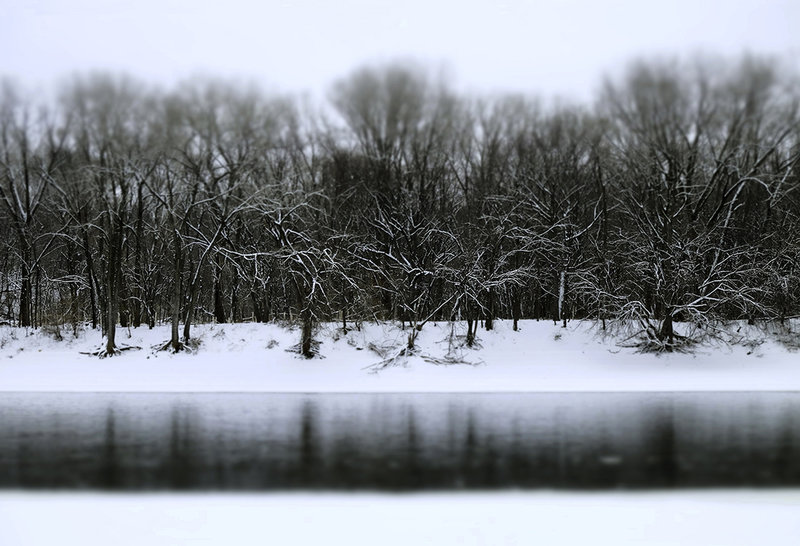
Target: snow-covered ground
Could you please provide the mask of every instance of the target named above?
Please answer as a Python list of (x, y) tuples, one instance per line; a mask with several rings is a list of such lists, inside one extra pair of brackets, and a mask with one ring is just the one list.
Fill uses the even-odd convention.
[(768, 336), (751, 335), (749, 345), (706, 344), (696, 347), (692, 354), (641, 354), (629, 348), (620, 348), (614, 338), (602, 338), (593, 324), (573, 322), (566, 329), (547, 321), (523, 321), (519, 332), (512, 331), (510, 322), (500, 321), (493, 332), (479, 331), (480, 349), (457, 348), (454, 353), (469, 364), (441, 365), (424, 357), (443, 358), (452, 348), (450, 340), (451, 326), (447, 323), (427, 324), (418, 337), (419, 354), (408, 358), (404, 364), (377, 371), (370, 367), (383, 359), (374, 348), (402, 347), (407, 334), (395, 324), (365, 324), (361, 331), (351, 331), (345, 336), (334, 324), (323, 325), (315, 336), (321, 341), (321, 357), (308, 360), (286, 350), (299, 342), (299, 330), (268, 324), (198, 325), (193, 331), (200, 344), (194, 354), (160, 352), (152, 348), (168, 340), (169, 327), (119, 329), (117, 337), (122, 344), (143, 347), (112, 358), (101, 359), (79, 353), (96, 349), (103, 343), (99, 331), (85, 331), (76, 337), (63, 328), (61, 341), (45, 331), (0, 327), (0, 391), (189, 391), (339, 392), (566, 391), (661, 391), (800, 390), (800, 354)]
[(426, 545), (601, 545), (750, 546), (762, 544), (771, 546), (796, 545), (800, 534), (800, 490), (772, 491), (718, 491), (679, 493), (501, 493), (390, 495), (357, 494), (189, 495), (129, 495), (0, 493), (0, 544), (7, 546), (78, 545), (151, 546), (197, 545), (329, 544), (399, 546)]
[[(699, 345), (693, 354), (640, 354), (617, 346), (613, 339), (601, 338), (590, 324), (572, 323), (565, 330), (548, 322), (524, 321), (519, 332), (511, 331), (510, 323), (500, 322), (494, 332), (479, 331), (480, 349), (455, 349), (456, 356), (473, 364), (439, 365), (430, 362), (451, 352), (449, 324), (428, 324), (420, 334), (417, 353), (402, 365), (377, 371), (372, 366), (383, 359), (374, 348), (401, 347), (407, 335), (395, 325), (365, 324), (363, 330), (342, 335), (333, 324), (319, 330), (321, 358), (307, 360), (285, 350), (298, 343), (299, 332), (271, 324), (201, 325), (193, 329), (200, 343), (194, 354), (158, 352), (152, 348), (167, 341), (169, 327), (120, 329), (118, 341), (143, 348), (105, 359), (79, 354), (100, 347), (100, 332), (90, 330), (75, 337), (63, 329), (61, 341), (42, 331), (0, 328), (0, 391), (254, 391), (277, 392), (706, 391), (800, 390), (800, 355), (770, 337), (752, 333), (750, 345)], [(655, 492), (512, 492), (387, 495), (383, 494), (108, 494), (0, 491), (0, 544), (4, 546), (75, 545), (155, 546), (179, 544), (328, 544), (435, 545), (574, 544), (721, 545), (795, 545), (800, 535), (800, 489)]]

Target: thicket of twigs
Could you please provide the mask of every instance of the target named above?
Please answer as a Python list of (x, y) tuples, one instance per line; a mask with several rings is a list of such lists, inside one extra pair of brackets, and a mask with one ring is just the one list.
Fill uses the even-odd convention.
[(427, 320), (466, 320), (466, 346), (473, 344), (478, 320), (491, 329), (494, 318), (588, 318), (641, 327), (629, 332), (645, 351), (684, 348), (692, 336), (671, 327), (679, 320), (707, 329), (722, 320), (781, 321), (800, 314), (800, 132), (797, 75), (766, 59), (747, 58), (732, 63), (703, 60), (633, 64), (622, 79), (608, 82), (593, 106), (547, 106), (523, 96), (464, 97), (417, 66), (397, 65), (362, 68), (333, 85), (326, 108), (217, 81), (193, 81), (164, 92), (133, 80), (102, 75), (78, 77), (60, 87), (56, 101), (36, 100), (7, 81), (0, 92), (0, 311), (5, 321), (24, 326), (90, 321), (107, 333), (106, 354), (116, 352), (115, 326), (172, 322), (172, 335), (164, 348), (182, 350), (196, 321), (289, 320), (303, 325), (298, 352), (312, 356), (314, 323), (323, 320), (356, 321), (375, 318), (402, 321), (408, 325), (407, 350), (413, 350), (416, 334)]

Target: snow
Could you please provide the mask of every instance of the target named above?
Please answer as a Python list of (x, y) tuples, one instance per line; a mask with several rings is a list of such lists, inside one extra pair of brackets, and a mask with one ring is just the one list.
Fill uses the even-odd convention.
[[(616, 345), (613, 339), (600, 337), (594, 324), (571, 322), (566, 329), (548, 322), (522, 321), (519, 333), (503, 320), (493, 332), (479, 331), (480, 349), (459, 348), (454, 352), (474, 365), (435, 365), (423, 356), (442, 358), (451, 351), (449, 323), (427, 324), (419, 336), (419, 351), (402, 365), (375, 372), (371, 367), (382, 359), (370, 346), (401, 347), (407, 335), (395, 325), (370, 323), (343, 336), (336, 324), (323, 325), (316, 334), (322, 357), (308, 360), (285, 350), (299, 342), (299, 330), (272, 324), (198, 325), (194, 330), (200, 345), (194, 354), (170, 354), (152, 349), (168, 339), (169, 326), (119, 330), (118, 342), (143, 347), (106, 360), (79, 353), (99, 348), (102, 340), (98, 330), (73, 334), (62, 328), (62, 341), (43, 331), (0, 327), (0, 391), (153, 392), (445, 392), (791, 391), (800, 389), (800, 355), (769, 335), (753, 334), (754, 343), (732, 346), (705, 344), (691, 354), (644, 355)], [(514, 491), (420, 494), (309, 493), (231, 494), (111, 494), (60, 492), (0, 491), (0, 544), (6, 546), (53, 544), (73, 545), (274, 544), (424, 545), (583, 544), (713, 545), (796, 544), (800, 531), (800, 489), (772, 490), (707, 490), (640, 492), (592, 492)]]
[(795, 545), (800, 534), (800, 490), (749, 491), (745, 490), (672, 493), (590, 493), (520, 492), (392, 495), (287, 493), (266, 495), (186, 494), (148, 495), (2, 492), (0, 496), (0, 543), (5, 546), (76, 545), (155, 546), (181, 544), (225, 545), (299, 544), (398, 545), (518, 545), (541, 544), (578, 545), (679, 545), (684, 546)]
[(616, 339), (599, 336), (596, 324), (571, 322), (566, 329), (549, 321), (521, 321), (519, 332), (512, 331), (510, 322), (498, 321), (492, 332), (478, 330), (480, 349), (457, 348), (455, 353), (470, 364), (440, 365), (424, 359), (427, 355), (442, 359), (450, 350), (450, 323), (428, 323), (418, 337), (418, 353), (401, 364), (378, 371), (370, 367), (383, 359), (370, 346), (401, 348), (408, 334), (394, 324), (365, 323), (362, 330), (342, 334), (339, 325), (324, 324), (315, 335), (321, 342), (320, 357), (308, 360), (286, 350), (299, 342), (299, 330), (272, 324), (197, 325), (192, 331), (200, 343), (194, 354), (173, 354), (153, 349), (168, 340), (169, 326), (118, 330), (118, 343), (143, 347), (105, 360), (80, 353), (97, 349), (103, 341), (97, 329), (74, 334), (62, 327), (62, 341), (45, 331), (0, 327), (0, 391), (163, 392), (526, 392), (705, 391), (791, 391), (800, 389), (800, 354), (766, 334), (751, 335), (751, 343), (735, 345), (711, 344), (699, 345), (692, 354), (643, 354), (617, 345)]

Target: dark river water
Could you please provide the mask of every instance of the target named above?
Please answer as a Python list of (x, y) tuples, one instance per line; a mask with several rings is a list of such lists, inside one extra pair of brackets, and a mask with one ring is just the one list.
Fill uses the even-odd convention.
[(0, 488), (151, 490), (369, 489), (386, 490), (527, 488), (659, 488), (800, 485), (800, 393), (469, 394), (18, 394), (0, 394)]

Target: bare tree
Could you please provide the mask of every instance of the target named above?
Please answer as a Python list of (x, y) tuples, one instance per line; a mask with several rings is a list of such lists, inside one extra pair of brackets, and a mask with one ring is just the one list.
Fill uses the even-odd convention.
[[(2, 81), (0, 89), (0, 200), (18, 241), (16, 252), (20, 269), (18, 324), (25, 327), (33, 325), (32, 316), (32, 273), (39, 275), (39, 268), (43, 257), (51, 250), (56, 239), (53, 233), (47, 233), (39, 218), (47, 204), (47, 192), (54, 171), (59, 167), (65, 144), (66, 132), (57, 126), (53, 114), (44, 108), (34, 113), (34, 108), (22, 99), (20, 91), (7, 81)], [(61, 231), (64, 227), (55, 229)]]

